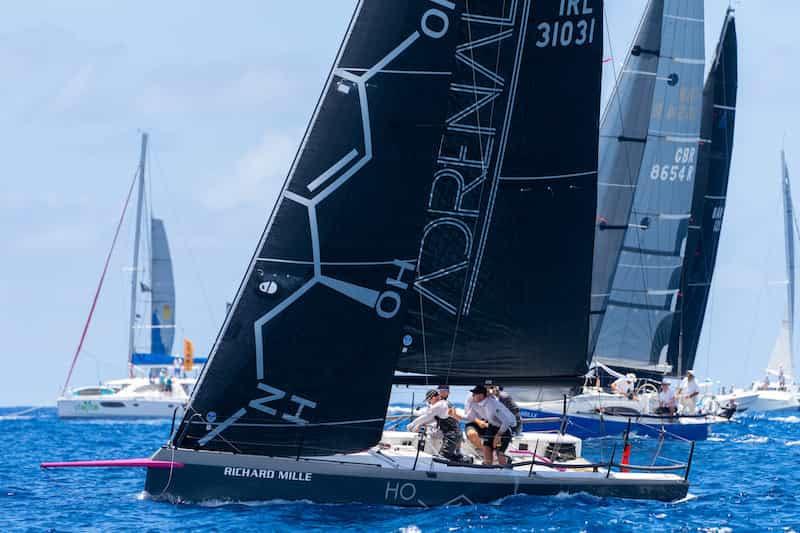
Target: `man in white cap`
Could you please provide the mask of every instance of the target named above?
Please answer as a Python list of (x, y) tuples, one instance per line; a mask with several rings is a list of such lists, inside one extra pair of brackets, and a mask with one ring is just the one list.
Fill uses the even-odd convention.
[(629, 373), (625, 376), (623, 376), (611, 383), (611, 390), (616, 393), (627, 397), (633, 400), (635, 388), (636, 375), (632, 373)]
[(439, 391), (432, 389), (427, 392), (426, 397), (428, 407), (424, 413), (412, 421), (408, 426), (408, 431), (417, 432), (423, 425), (435, 423), (442, 434), (442, 444), (439, 454), (444, 458), (452, 461), (465, 462), (459, 450), (461, 441), (461, 433), (458, 421), (450, 416), (448, 402), (440, 396)]
[(700, 391), (695, 379), (693, 371), (689, 370), (678, 388), (677, 395), (679, 397), (681, 405), (681, 414), (686, 415), (692, 415), (696, 414), (696, 405)]

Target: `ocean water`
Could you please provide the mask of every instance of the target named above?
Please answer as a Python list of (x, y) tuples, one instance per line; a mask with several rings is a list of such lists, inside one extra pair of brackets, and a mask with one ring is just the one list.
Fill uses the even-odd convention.
[[(516, 496), (493, 504), (423, 510), (375, 506), (274, 502), (255, 505), (221, 502), (199, 505), (179, 505), (150, 501), (142, 492), (144, 473), (138, 469), (87, 469), (43, 471), (38, 467), (40, 461), (145, 457), (169, 437), (170, 421), (60, 421), (52, 409), (41, 409), (15, 416), (22, 408), (1, 408), (0, 415), (2, 450), (0, 465), (0, 531), (335, 531), (588, 531), (800, 531), (800, 414), (744, 419), (715, 427), (712, 437), (696, 446), (690, 497), (678, 503), (665, 503), (602, 499), (586, 495), (543, 497)], [(659, 443), (653, 439), (634, 439), (633, 464), (649, 463)], [(611, 441), (586, 441), (584, 455), (597, 459), (610, 456)], [(687, 448), (683, 443), (667, 443), (662, 451), (676, 459), (685, 459)]]

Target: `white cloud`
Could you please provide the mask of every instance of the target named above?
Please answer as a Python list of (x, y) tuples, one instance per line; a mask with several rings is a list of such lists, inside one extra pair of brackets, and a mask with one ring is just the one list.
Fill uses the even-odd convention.
[(230, 175), (216, 181), (207, 192), (203, 202), (208, 208), (216, 210), (230, 209), (250, 205), (263, 206), (272, 204), (278, 196), (296, 151), (300, 135), (267, 132), (256, 147), (249, 150), (237, 160)]

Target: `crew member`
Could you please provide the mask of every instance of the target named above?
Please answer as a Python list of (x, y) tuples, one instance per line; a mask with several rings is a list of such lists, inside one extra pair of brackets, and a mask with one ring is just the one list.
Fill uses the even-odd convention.
[(513, 434), (518, 435), (522, 433), (522, 423), (520, 409), (509, 393), (504, 390), (502, 386), (489, 387), (490, 394), (496, 397), (515, 417), (516, 423), (512, 428)]
[(496, 398), (488, 394), (487, 388), (481, 384), (470, 390), (472, 395), (468, 402), (465, 417), (468, 421), (467, 428), (467, 436), (476, 448), (483, 450), (484, 464), (493, 464), (496, 455), (497, 464), (503, 465), (507, 463), (505, 451), (510, 443), (512, 437), (510, 428), (516, 424), (516, 420), (513, 414)]
[(433, 389), (426, 392), (426, 399), (428, 406), (425, 412), (414, 420), (408, 426), (408, 430), (414, 432), (418, 431), (421, 427), (427, 424), (435, 423), (442, 434), (442, 444), (439, 454), (444, 458), (452, 461), (465, 462), (463, 457), (458, 450), (460, 445), (461, 437), (460, 427), (457, 420), (449, 415), (448, 401), (441, 398), (437, 390)]
[(627, 397), (630, 399), (634, 399), (634, 388), (636, 380), (636, 375), (632, 373), (629, 373), (625, 376), (623, 376), (611, 383), (611, 391)]
[(671, 390), (669, 381), (664, 380), (661, 384), (661, 389), (658, 396), (659, 406), (656, 410), (656, 414), (664, 414), (674, 416), (676, 412), (676, 398), (674, 392)]
[(689, 370), (686, 376), (682, 381), (676, 395), (680, 398), (682, 408), (681, 412), (685, 415), (694, 415), (696, 412), (696, 404), (700, 393), (699, 386), (697, 385), (693, 371)]

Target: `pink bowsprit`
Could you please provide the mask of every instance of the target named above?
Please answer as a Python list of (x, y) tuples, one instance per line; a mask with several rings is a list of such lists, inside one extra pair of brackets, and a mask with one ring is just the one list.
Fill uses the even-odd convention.
[(146, 468), (162, 469), (175, 468), (181, 468), (185, 465), (179, 462), (156, 460), (145, 458), (137, 458), (133, 459), (107, 460), (72, 461), (64, 462), (44, 462), (39, 465), (42, 469), (59, 468), (124, 468), (137, 468), (141, 467)]

